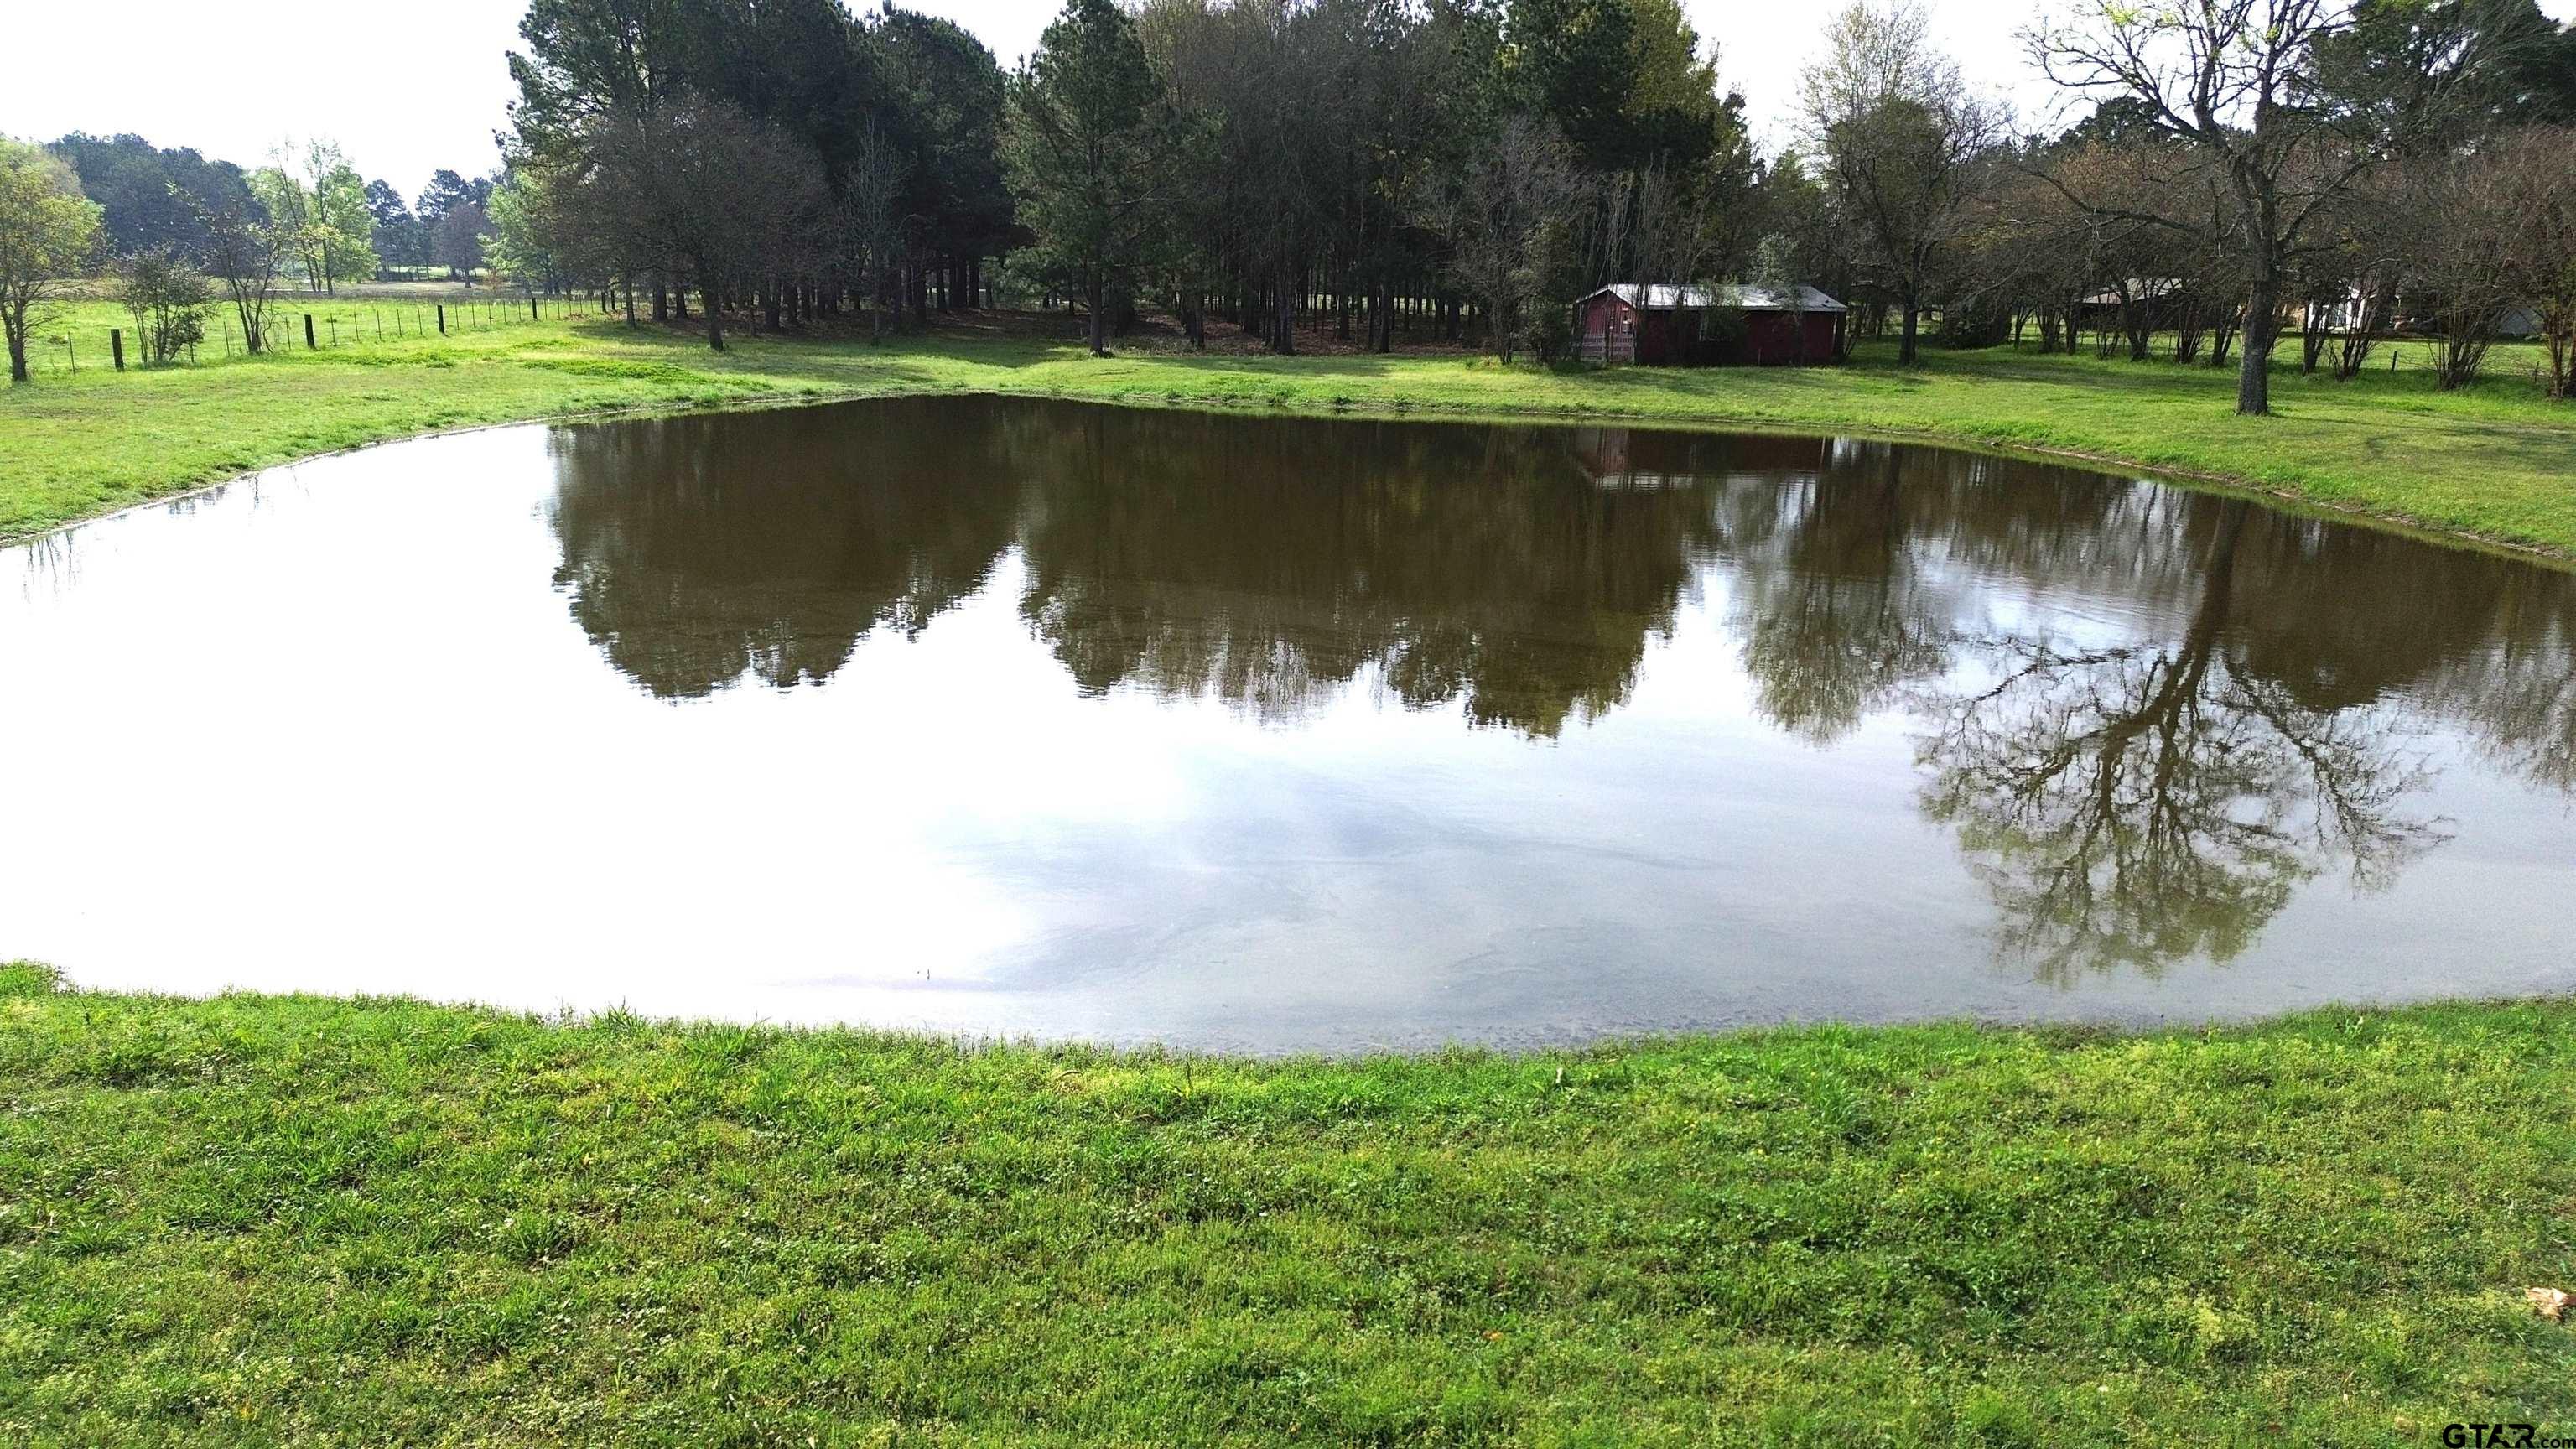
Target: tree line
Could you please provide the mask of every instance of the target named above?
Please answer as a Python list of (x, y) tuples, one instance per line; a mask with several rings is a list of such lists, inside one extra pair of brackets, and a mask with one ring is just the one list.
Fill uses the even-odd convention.
[(1689, 276), (1738, 252), (1759, 167), (1740, 112), (1675, 0), (1261, 0), (1224, 6), (1193, 0), (1073, 0), (1013, 73), (953, 23), (892, 9), (854, 20), (829, 0), (537, 0), (522, 28), (511, 169), (539, 216), (547, 252), (569, 270), (648, 292), (657, 318), (682, 314), (693, 296), (715, 346), (731, 312), (767, 328), (854, 306), (884, 323), (988, 299), (1006, 275), (1016, 293), (1079, 305), (1096, 350), (1146, 307), (1166, 311), (1197, 342), (1214, 319), (1289, 353), (1312, 327), (1390, 350), (1399, 335), (1487, 338), (1501, 351), (1563, 343), (1563, 300), (1584, 280), (1639, 269)]
[(258, 168), (205, 158), (193, 148), (157, 148), (133, 133), (102, 137), (75, 132), (44, 148), (69, 167), (83, 194), (100, 208), (98, 246), (110, 259), (157, 253), (202, 266), (216, 242), (211, 232), (229, 212), (296, 230), (293, 248), (302, 278), (315, 292), (380, 276), (390, 267), (444, 267), (460, 277), (483, 266), (483, 237), (492, 227), (485, 208), (499, 175), (468, 178), (453, 169), (440, 169), (410, 202), (385, 179), (364, 180), (336, 142), (323, 137), (300, 147), (280, 145)]
[(2085, 101), (2076, 125), (2042, 136), (1966, 84), (1914, 0), (1859, 0), (1828, 19), (1822, 56), (1801, 75), (1792, 144), (1760, 155), (1709, 43), (1668, 0), (1070, 0), (1012, 70), (958, 25), (891, 7), (855, 17), (836, 0), (532, 0), (508, 63), (516, 88), (501, 173), (478, 183), (445, 172), (413, 208), (322, 145), (247, 175), (182, 154), (73, 137), (85, 147), (157, 155), (165, 185), (125, 209), (193, 229), (200, 264), (249, 316), (265, 262), (321, 285), (386, 260), (487, 264), (532, 287), (588, 290), (724, 343), (728, 327), (778, 330), (863, 311), (873, 333), (1010, 296), (1078, 310), (1095, 352), (1153, 311), (1201, 346), (1219, 325), (1285, 354), (1323, 339), (1378, 351), (1434, 340), (1551, 360), (1572, 354), (1575, 299), (1606, 283), (1744, 280), (1794, 298), (1812, 285), (1851, 304), (1852, 336), (1893, 331), (1898, 352), (2023, 340), (2238, 369), (2240, 411), (2265, 411), (2275, 339), (2295, 325), (2305, 366), (2351, 377), (2399, 323), (2435, 333), (2442, 385), (2471, 381), (2506, 324), (2526, 320), (2547, 339), (2554, 394), (2576, 389), (2576, 41), (2527, 0), (2226, 0), (2164, 9), (2071, 0), (2024, 34), (2032, 65)]
[(2166, 11), (2080, 0), (2025, 35), (2034, 65), (2093, 104), (2086, 119), (2054, 138), (2020, 132), (2005, 107), (1975, 95), (1908, 0), (1855, 4), (1830, 19), (1824, 56), (1803, 74), (1795, 146), (1759, 157), (1710, 50), (1669, 0), (1072, 0), (1011, 74), (957, 26), (893, 10), (853, 21), (828, 0), (538, 0), (523, 29), (514, 155), (549, 254), (587, 275), (649, 280), (657, 318), (698, 303), (715, 346), (730, 310), (768, 327), (853, 304), (883, 320), (988, 297), (992, 271), (1080, 309), (1096, 352), (1146, 307), (1167, 313), (1195, 343), (1214, 319), (1290, 353), (1317, 330), (1379, 351), (1424, 336), (1555, 358), (1570, 350), (1573, 299), (1607, 282), (1751, 279), (1790, 293), (1808, 283), (1855, 303), (1865, 331), (1892, 321), (1909, 362), (1931, 317), (1950, 345), (1984, 345), (2034, 330), (2052, 347), (2117, 327), (2135, 354), (2169, 334), (2180, 360), (2239, 366), (2241, 409), (2260, 412), (2283, 311), (2305, 307), (2306, 364), (2349, 373), (2396, 320), (2439, 329), (2444, 385), (2472, 378), (2494, 332), (2519, 308), (2537, 314), (2563, 395), (2576, 342), (2576, 38), (2522, 0), (2233, 0)]
[(71, 283), (104, 268), (134, 322), (134, 336), (144, 362), (167, 362), (203, 339), (209, 313), (219, 305), (234, 313), (249, 351), (268, 350), (273, 295), (293, 284), (330, 296), (345, 284), (384, 276), (390, 267), (436, 265), (469, 282), (483, 266), (496, 224), (487, 207), (502, 179), (440, 170), (412, 205), (383, 180), (364, 181), (337, 143), (321, 138), (300, 147), (281, 145), (256, 169), (205, 158), (192, 148), (162, 149), (131, 133), (103, 138), (75, 132), (45, 147), (0, 138), (0, 329), (5, 329), (12, 381), (26, 381), (28, 334)]

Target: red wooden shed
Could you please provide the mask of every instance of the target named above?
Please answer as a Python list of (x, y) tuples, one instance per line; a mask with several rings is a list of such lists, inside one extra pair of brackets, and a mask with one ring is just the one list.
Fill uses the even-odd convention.
[(1763, 288), (1628, 284), (1606, 286), (1576, 302), (1579, 355), (1593, 363), (1697, 366), (1745, 363), (1760, 365), (1833, 362), (1835, 338), (1845, 314), (1844, 305), (1811, 287), (1801, 287), (1797, 306)]

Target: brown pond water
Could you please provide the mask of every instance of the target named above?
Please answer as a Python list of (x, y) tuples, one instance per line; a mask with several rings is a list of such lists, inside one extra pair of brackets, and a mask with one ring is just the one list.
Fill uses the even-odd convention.
[(987, 399), (931, 399), (464, 435), (325, 460), (0, 552), (0, 749), (14, 777), (0, 847), (0, 955), (52, 960), (82, 984), (201, 991), (237, 986), (1269, 1050), (1553, 1041), (1799, 1018), (2211, 1019), (2321, 1003), (2576, 989), (2576, 577), (2154, 483), (1986, 456), (1867, 442), (1564, 428), (1242, 418)]

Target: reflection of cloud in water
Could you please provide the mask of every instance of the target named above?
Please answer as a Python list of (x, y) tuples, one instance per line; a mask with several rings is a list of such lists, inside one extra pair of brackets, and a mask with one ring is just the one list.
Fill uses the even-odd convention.
[[(2576, 583), (2552, 571), (2198, 494), (1999, 458), (1861, 443), (1657, 432), (1274, 420), (964, 398), (574, 428), (557, 434), (559, 584), (584, 632), (619, 669), (657, 697), (695, 699), (749, 678), (781, 688), (834, 678), (871, 634), (915, 635), (989, 585), (1011, 590), (1022, 634), (1087, 694), (1217, 700), (1256, 720), (1306, 726), (1354, 692), (1540, 739), (1619, 710), (1682, 607), (1713, 584), (1761, 719), (1820, 749), (1842, 747), (1872, 719), (1901, 712), (1916, 733), (1922, 814), (1953, 832), (2001, 914), (2003, 941), (2044, 976), (2241, 954), (2305, 883), (2332, 872), (2370, 889), (2445, 839), (2416, 802), (2431, 781), (2419, 735), (2457, 731), (2494, 761), (2550, 788), (2576, 786)], [(1058, 838), (1034, 858), (1097, 863), (1134, 839)], [(1251, 908), (1219, 895), (1201, 925)], [(1101, 931), (1154, 930), (1104, 910)]]

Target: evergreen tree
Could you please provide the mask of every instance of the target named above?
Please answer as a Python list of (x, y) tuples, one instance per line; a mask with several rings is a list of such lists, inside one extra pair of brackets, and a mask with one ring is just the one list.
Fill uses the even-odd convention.
[(1132, 19), (1111, 0), (1070, 0), (1009, 88), (1009, 122), (1004, 155), (1026, 220), (1049, 264), (1081, 291), (1089, 311), (1088, 338), (1094, 355), (1106, 355), (1106, 314), (1113, 295), (1128, 285), (1155, 218), (1153, 209), (1160, 198), (1155, 152), (1157, 87)]

